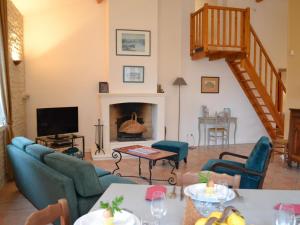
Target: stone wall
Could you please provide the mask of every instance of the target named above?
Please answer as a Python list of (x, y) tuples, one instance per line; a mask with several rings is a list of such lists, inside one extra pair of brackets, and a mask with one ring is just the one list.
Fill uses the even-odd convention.
[[(25, 66), (22, 61), (19, 65), (15, 65), (11, 59), (9, 64), (10, 76), (11, 95), (12, 101), (12, 114), (13, 128), (13, 132), (15, 136), (25, 135), (26, 131), (26, 116), (24, 95), (25, 91)], [(10, 57), (11, 55), (11, 47), (16, 40), (20, 44), (19, 49), (21, 53), (21, 59), (23, 59), (23, 17), (17, 9), (10, 0), (8, 0), (8, 27), (9, 31), (8, 35), (9, 37), (9, 41)], [(4, 135), (0, 134), (0, 187), (2, 187), (5, 181), (4, 171), (4, 151), (3, 136)]]

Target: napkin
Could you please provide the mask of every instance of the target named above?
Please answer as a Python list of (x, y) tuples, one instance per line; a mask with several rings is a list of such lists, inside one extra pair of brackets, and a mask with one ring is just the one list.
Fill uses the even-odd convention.
[(148, 200), (155, 200), (152, 197), (153, 193), (157, 191), (162, 191), (160, 192), (166, 193), (166, 187), (159, 185), (155, 185), (153, 186), (152, 186), (148, 188), (147, 189), (145, 199)]
[[(287, 206), (292, 208), (294, 211), (296, 215), (300, 215), (300, 204), (287, 204)], [(274, 209), (278, 210), (280, 206), (281, 203), (277, 203), (279, 204), (275, 205)]]

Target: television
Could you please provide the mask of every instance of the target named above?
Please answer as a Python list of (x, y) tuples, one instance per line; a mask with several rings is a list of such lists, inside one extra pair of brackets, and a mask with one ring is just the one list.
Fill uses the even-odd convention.
[(37, 111), (37, 135), (40, 136), (45, 136), (54, 135), (54, 138), (59, 138), (59, 134), (63, 134), (72, 133), (78, 132), (78, 107), (59, 107), (55, 108), (38, 108)]

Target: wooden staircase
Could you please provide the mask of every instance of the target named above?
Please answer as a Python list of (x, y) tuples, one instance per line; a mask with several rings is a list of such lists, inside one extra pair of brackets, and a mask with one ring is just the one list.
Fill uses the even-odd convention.
[(281, 79), (280, 72), (277, 71), (256, 33), (250, 24), (250, 8), (244, 9), (228, 7), (212, 6), (206, 4), (203, 8), (191, 14), (191, 18), (190, 53), (192, 60), (198, 60), (207, 57), (211, 60), (225, 59), (256, 112), (268, 133), (273, 140), (284, 133), (284, 120), (282, 112), (282, 103), (283, 95), (286, 89)]

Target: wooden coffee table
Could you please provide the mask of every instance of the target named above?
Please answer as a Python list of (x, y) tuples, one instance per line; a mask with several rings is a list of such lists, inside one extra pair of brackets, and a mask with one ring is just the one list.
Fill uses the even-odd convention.
[[(159, 181), (168, 181), (169, 184), (174, 185), (176, 184), (176, 175), (174, 172), (175, 168), (175, 162), (170, 159), (172, 156), (176, 156), (178, 154), (172, 152), (156, 149), (150, 147), (139, 145), (131, 145), (133, 146), (128, 146), (120, 148), (114, 149), (113, 148), (112, 157), (117, 160), (115, 163), (116, 167), (117, 168), (113, 170), (112, 174), (114, 174), (118, 176), (126, 177), (130, 177), (141, 178), (148, 181), (150, 185), (151, 183), (152, 185), (152, 180)], [(116, 172), (120, 169), (118, 165), (121, 162), (122, 158), (122, 154), (127, 154), (138, 158), (139, 160), (138, 176), (123, 176), (120, 172)], [(172, 168), (171, 173), (171, 177), (167, 179), (169, 180), (157, 179), (153, 179), (152, 176), (152, 169), (155, 164), (155, 162), (163, 159), (167, 159)], [(149, 171), (149, 178), (142, 176), (141, 169), (141, 159), (145, 159), (149, 161), (148, 165)]]

